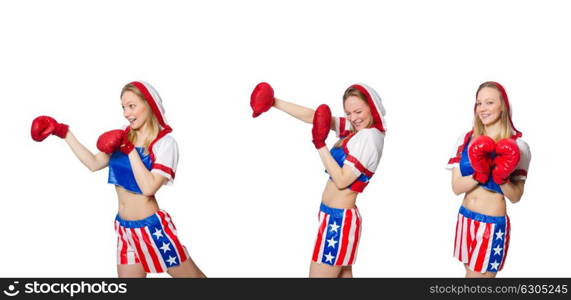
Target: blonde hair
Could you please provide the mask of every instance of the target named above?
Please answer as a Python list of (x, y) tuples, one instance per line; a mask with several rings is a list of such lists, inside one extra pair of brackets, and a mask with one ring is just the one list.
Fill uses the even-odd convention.
[[(126, 84), (123, 88), (120, 96), (122, 97), (125, 92), (129, 91), (137, 95), (145, 104), (151, 116), (149, 120), (148, 127), (149, 125), (151, 129), (151, 133), (143, 142), (143, 146), (145, 150), (145, 153), (148, 153), (149, 146), (152, 142), (158, 135), (160, 131), (159, 123), (150, 106), (141, 92), (137, 87), (131, 84)], [(131, 143), (135, 144), (137, 136), (135, 130), (130, 130), (128, 134), (128, 139)]]
[[(345, 90), (343, 97), (343, 104), (344, 106), (346, 100), (350, 97), (354, 96), (359, 98), (360, 99), (370, 108), (369, 104), (366, 97), (362, 92), (357, 89), (353, 87), (349, 87), (349, 88)], [(340, 139), (333, 147), (340, 147), (343, 140), (344, 139)], [(374, 121), (372, 118), (369, 124), (367, 124), (366, 128), (370, 127), (373, 125)], [(350, 131), (352, 135), (354, 133), (357, 131), (353, 128), (352, 127)]]
[[(504, 99), (502, 93), (498, 88), (496, 84), (488, 81), (481, 84), (477, 90), (476, 95), (476, 99), (479, 92), (484, 88), (492, 88), (498, 91), (500, 96), (501, 104), (500, 124), (501, 128), (499, 136), (490, 137), (497, 141), (502, 139), (509, 138), (513, 135), (514, 130), (511, 125), (509, 118), (509, 113), (507, 109), (506, 103), (506, 99)], [(484, 125), (478, 116), (474, 110), (473, 135), (474, 139), (485, 134), (485, 129)]]

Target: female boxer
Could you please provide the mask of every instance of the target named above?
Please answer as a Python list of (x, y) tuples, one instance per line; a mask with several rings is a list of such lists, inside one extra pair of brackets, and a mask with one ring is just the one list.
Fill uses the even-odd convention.
[[(273, 106), (304, 122), (313, 124), (312, 133), (314, 144), (330, 178), (325, 187), (320, 208), (318, 233), (310, 266), (309, 277), (352, 277), (352, 266), (355, 261), (360, 236), (361, 220), (356, 204), (357, 195), (363, 191), (376, 170), (382, 153), (385, 134), (384, 109), (379, 96), (373, 89), (363, 84), (356, 84), (349, 87), (343, 95), (343, 105), (347, 117), (332, 118), (328, 105), (321, 105), (315, 110), (275, 98), (271, 86), (266, 83), (260, 83), (254, 90), (251, 97), (251, 105), (254, 111), (253, 117), (256, 117)], [(340, 139), (329, 152), (325, 143), (329, 130), (334, 130)]]
[(94, 155), (78, 141), (65, 124), (59, 123), (49, 116), (40, 116), (33, 121), (31, 132), (33, 140), (41, 141), (51, 134), (55, 135), (65, 140), (78, 159), (91, 171), (97, 171), (109, 166), (109, 183), (114, 184), (118, 197), (119, 210), (115, 220), (115, 229), (118, 236), (117, 259), (118, 277), (144, 277), (151, 272), (167, 272), (174, 277), (205, 277), (200, 269), (196, 266), (179, 240), (176, 229), (169, 214), (159, 208), (155, 195), (163, 184), (172, 184), (175, 177), (178, 160), (178, 147), (174, 138), (169, 134), (172, 130), (166, 121), (160, 96), (152, 86), (142, 81), (128, 83), (121, 91), (121, 102), (124, 116), (130, 125), (122, 130), (112, 130), (101, 135), (96, 145), (101, 152)]
[(474, 122), (473, 129), (459, 138), (453, 154), (446, 167), (452, 171), (452, 188), (455, 194), (466, 193), (458, 215), (454, 248), (454, 256), (465, 265), (466, 277), (494, 277), (503, 268), (507, 254), (510, 238), (510, 221), (506, 211), (506, 197), (513, 203), (520, 201), (524, 191), (524, 187), (531, 156), (528, 145), (521, 139), (522, 133), (515, 128), (512, 121), (509, 101), (504, 88), (497, 82), (483, 82), (476, 91), (476, 102), (474, 108)]

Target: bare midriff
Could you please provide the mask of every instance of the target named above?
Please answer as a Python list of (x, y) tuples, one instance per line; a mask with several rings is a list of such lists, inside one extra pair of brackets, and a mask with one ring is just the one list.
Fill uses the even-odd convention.
[(464, 207), (472, 211), (491, 216), (506, 216), (506, 204), (504, 196), (501, 194), (487, 190), (481, 187), (476, 187), (475, 189), (467, 193), (466, 194), (462, 204)]
[(348, 209), (355, 208), (356, 200), (358, 193), (349, 189), (348, 187), (343, 189), (338, 189), (332, 180), (328, 180), (322, 196), (322, 202), (326, 205), (333, 208)]
[(128, 191), (122, 187), (116, 185), (116, 190), (118, 197), (118, 205), (119, 215), (122, 219), (127, 220), (140, 220), (145, 218), (155, 213), (159, 210), (158, 204), (154, 196), (147, 196), (140, 194), (135, 193)]

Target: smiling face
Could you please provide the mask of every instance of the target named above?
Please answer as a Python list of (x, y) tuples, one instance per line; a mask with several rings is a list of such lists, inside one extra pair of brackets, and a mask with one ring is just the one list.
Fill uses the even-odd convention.
[(347, 119), (351, 124), (353, 128), (357, 131), (361, 130), (361, 129), (370, 127), (373, 123), (373, 119), (371, 111), (369, 106), (366, 101), (357, 96), (352, 95), (346, 98), (344, 102), (344, 107)]
[(142, 99), (132, 91), (125, 91), (121, 97), (121, 102), (124, 116), (129, 122), (131, 129), (136, 130), (142, 128), (151, 117), (151, 110), (148, 104)]
[(502, 101), (500, 93), (497, 89), (489, 87), (484, 87), (477, 93), (476, 108), (475, 113), (480, 120), (484, 126), (489, 126), (497, 122), (500, 118), (502, 114)]

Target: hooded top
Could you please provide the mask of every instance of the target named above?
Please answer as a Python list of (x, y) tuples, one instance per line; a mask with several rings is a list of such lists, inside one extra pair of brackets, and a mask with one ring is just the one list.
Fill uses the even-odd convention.
[[(178, 162), (178, 146), (175, 139), (169, 133), (173, 131), (166, 121), (165, 112), (160, 95), (150, 84), (143, 81), (136, 81), (129, 83), (139, 90), (150, 107), (159, 124), (160, 130), (157, 136), (149, 145), (148, 154), (144, 155), (144, 149), (140, 147), (135, 147), (145, 165), (151, 172), (159, 174), (167, 178), (166, 184), (172, 184), (176, 173), (176, 169)], [(110, 158), (109, 167), (109, 183), (119, 185), (132, 192), (143, 194), (137, 184), (132, 171), (128, 156), (119, 151), (115, 151)], [(130, 130), (130, 126), (126, 128), (127, 132)]]
[(357, 132), (351, 132), (351, 124), (343, 117), (334, 117), (335, 129), (338, 137), (343, 139), (340, 147), (332, 148), (330, 152), (341, 168), (345, 164), (350, 166), (353, 171), (358, 177), (349, 187), (352, 191), (362, 192), (369, 182), (369, 180), (374, 174), (378, 166), (382, 153), (386, 128), (386, 122), (384, 117), (386, 113), (382, 103), (381, 99), (375, 90), (364, 84), (360, 83), (349, 86), (358, 90), (365, 96), (373, 118), (373, 123), (371, 127), (362, 129)]
[[(490, 83), (494, 84), (500, 92), (508, 113), (510, 123), (514, 131), (510, 138), (515, 140), (520, 150), (520, 160), (514, 171), (510, 176), (510, 180), (513, 181), (521, 180), (525, 181), (527, 177), (527, 172), (529, 167), (531, 156), (530, 150), (528, 144), (521, 138), (522, 133), (513, 126), (512, 113), (507, 94), (503, 86), (496, 82), (491, 81)], [(463, 176), (473, 175), (474, 171), (472, 167), (467, 154), (468, 146), (471, 140), (473, 133), (473, 129), (467, 133), (463, 134), (458, 138), (453, 154), (448, 161), (447, 169), (451, 170), (455, 167), (459, 167), (462, 175)], [(491, 175), (488, 182), (479, 185), (484, 188), (497, 193), (503, 194), (500, 187), (492, 179)], [(476, 111), (476, 103), (474, 106), (474, 115)]]

